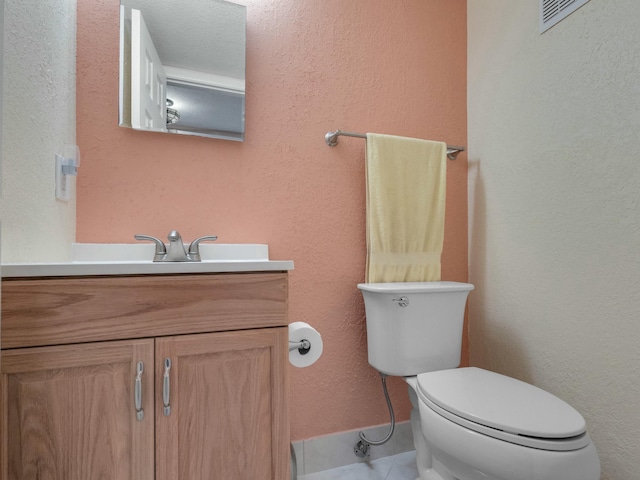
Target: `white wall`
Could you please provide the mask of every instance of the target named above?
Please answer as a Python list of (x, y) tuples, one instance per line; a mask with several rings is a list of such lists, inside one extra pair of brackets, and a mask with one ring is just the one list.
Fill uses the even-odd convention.
[(2, 199), (0, 203), (0, 216), (2, 220), (2, 263), (69, 260), (70, 246), (75, 238), (75, 180), (72, 180), (72, 201), (64, 202), (55, 199), (54, 156), (66, 144), (75, 144), (75, 66), (76, 0), (5, 0), (4, 88), (3, 125)]
[(538, 5), (537, 1), (487, 0), (468, 2), (468, 105), (470, 184), (470, 279), (477, 287), (470, 298), (470, 339), (472, 364), (514, 376), (545, 388), (574, 405), (585, 417), (603, 463), (603, 479), (636, 480), (640, 477), (640, 33), (640, 2), (636, 0), (593, 0), (541, 36), (538, 32)]

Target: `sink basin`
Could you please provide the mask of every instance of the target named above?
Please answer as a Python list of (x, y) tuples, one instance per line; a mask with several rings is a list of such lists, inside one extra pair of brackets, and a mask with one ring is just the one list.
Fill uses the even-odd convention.
[(152, 262), (155, 249), (153, 244), (140, 243), (132, 244), (100, 244), (74, 243), (72, 247), (72, 262), (63, 263), (3, 264), (1, 272), (3, 277), (64, 276), (109, 275), (213, 273), (234, 272), (286, 271), (294, 269), (292, 261), (270, 260), (267, 244), (200, 244), (201, 262)]

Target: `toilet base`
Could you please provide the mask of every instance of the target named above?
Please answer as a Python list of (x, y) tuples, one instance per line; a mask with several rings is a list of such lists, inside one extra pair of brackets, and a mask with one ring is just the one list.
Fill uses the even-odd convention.
[(420, 418), (418, 399), (411, 380), (416, 380), (415, 377), (406, 377), (405, 380), (409, 385), (408, 391), (412, 407), (411, 415), (410, 417), (416, 455), (416, 459), (417, 469), (420, 476), (415, 480), (459, 480), (447, 473), (443, 465), (432, 457), (431, 450), (423, 434)]

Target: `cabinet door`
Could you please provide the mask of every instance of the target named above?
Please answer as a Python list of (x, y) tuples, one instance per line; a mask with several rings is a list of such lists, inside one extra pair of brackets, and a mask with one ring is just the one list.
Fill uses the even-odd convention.
[[(156, 340), (157, 390), (156, 422), (157, 444), (157, 480), (284, 480), (289, 478), (289, 457), (288, 388), (286, 372), (288, 354), (287, 327), (171, 337)], [(162, 384), (168, 372), (170, 411), (165, 411)], [(165, 359), (170, 359), (171, 367), (167, 373)]]
[[(126, 480), (152, 480), (154, 475), (153, 339), (6, 350), (2, 351), (2, 387), (0, 433), (2, 445), (0, 452), (0, 477), (9, 480), (78, 480), (101, 479)], [(135, 408), (135, 385), (138, 361), (144, 362), (144, 371), (140, 377), (144, 418), (138, 421)]]

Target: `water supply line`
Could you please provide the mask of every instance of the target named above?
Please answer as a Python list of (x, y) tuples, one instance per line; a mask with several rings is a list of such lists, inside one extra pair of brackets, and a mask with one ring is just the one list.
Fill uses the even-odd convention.
[(363, 432), (359, 432), (359, 440), (354, 447), (354, 451), (355, 455), (361, 458), (368, 456), (371, 445), (377, 446), (382, 445), (389, 441), (393, 434), (395, 429), (395, 417), (391, 401), (389, 395), (386, 382), (386, 374), (380, 372), (384, 395), (389, 410), (391, 425), (388, 433), (382, 440), (371, 440), (367, 438)]

